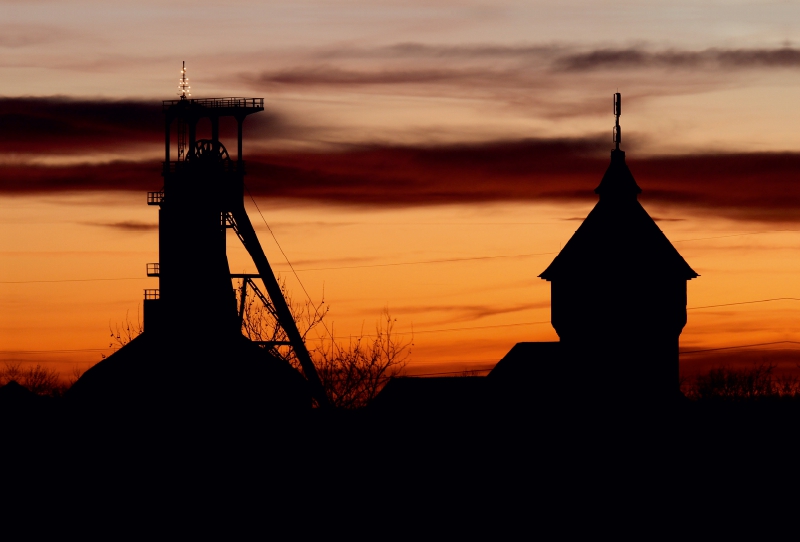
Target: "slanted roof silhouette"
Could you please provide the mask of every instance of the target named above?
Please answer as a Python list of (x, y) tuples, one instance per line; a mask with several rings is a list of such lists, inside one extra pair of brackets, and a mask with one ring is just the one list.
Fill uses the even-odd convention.
[(653, 277), (689, 280), (698, 276), (673, 246), (639, 202), (637, 196), (641, 191), (625, 162), (625, 152), (612, 149), (610, 164), (595, 192), (600, 196), (599, 201), (548, 268), (538, 276), (549, 281), (560, 278), (598, 276), (620, 278), (627, 277)]

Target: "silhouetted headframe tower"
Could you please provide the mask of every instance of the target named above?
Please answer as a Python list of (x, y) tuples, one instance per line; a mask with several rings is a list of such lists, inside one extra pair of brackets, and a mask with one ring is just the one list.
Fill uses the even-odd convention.
[[(147, 276), (158, 277), (160, 288), (144, 290), (144, 334), (86, 373), (100, 374), (119, 371), (101, 368), (128, 350), (158, 351), (162, 358), (186, 356), (203, 359), (204, 365), (189, 366), (186, 370), (203, 371), (217, 369), (223, 371), (228, 358), (247, 359), (243, 371), (257, 370), (261, 351), (279, 378), (293, 380), (280, 365), (287, 365), (245, 338), (241, 332), (248, 286), (258, 296), (286, 334), (288, 341), (264, 346), (290, 345), (300, 362), (311, 393), (321, 406), (328, 406), (327, 398), (307, 349), (244, 207), (244, 187), (245, 165), (242, 152), (242, 126), (248, 116), (264, 110), (264, 98), (225, 98), (191, 99), (183, 65), (178, 93), (181, 99), (162, 102), (165, 121), (165, 153), (162, 172), (163, 190), (147, 193), (147, 204), (159, 206), (159, 262), (147, 264)], [(253, 261), (258, 274), (231, 274), (227, 258), (226, 233), (230, 228), (234, 231)], [(237, 122), (237, 153), (234, 160), (219, 138), (220, 118), (231, 117)], [(197, 139), (197, 124), (206, 118), (210, 123), (210, 139)], [(173, 130), (177, 136), (177, 161), (172, 158), (171, 140)], [(231, 279), (242, 279), (239, 303)], [(240, 374), (239, 378), (256, 381), (263, 376)], [(266, 293), (262, 293), (255, 280), (263, 282)], [(252, 382), (253, 393), (257, 393), (258, 382)], [(201, 379), (203, 387), (211, 384)]]
[(679, 337), (686, 323), (687, 281), (698, 276), (673, 246), (637, 200), (641, 191), (625, 162), (625, 153), (619, 149), (621, 138), (619, 119), (621, 112), (621, 95), (617, 92), (614, 96), (615, 127), (613, 132), (615, 147), (611, 152), (611, 162), (595, 192), (599, 195), (599, 201), (547, 269), (539, 277), (551, 282), (551, 321), (560, 339), (568, 379), (592, 388), (595, 392), (626, 396), (673, 397), (679, 390), (678, 374)]

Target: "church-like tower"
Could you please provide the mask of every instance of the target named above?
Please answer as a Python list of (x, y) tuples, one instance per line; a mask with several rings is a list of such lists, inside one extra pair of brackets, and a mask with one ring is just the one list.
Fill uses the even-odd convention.
[(614, 134), (617, 149), (611, 150), (611, 162), (595, 192), (599, 195), (599, 201), (572, 237), (540, 277), (551, 282), (551, 321), (561, 340), (566, 376), (584, 393), (607, 395), (621, 398), (668, 398), (678, 393), (679, 337), (686, 322), (687, 281), (699, 276), (677, 251), (637, 200), (641, 191), (625, 161), (625, 153), (619, 149), (621, 97), (618, 92), (615, 96), (615, 114), (617, 118)]

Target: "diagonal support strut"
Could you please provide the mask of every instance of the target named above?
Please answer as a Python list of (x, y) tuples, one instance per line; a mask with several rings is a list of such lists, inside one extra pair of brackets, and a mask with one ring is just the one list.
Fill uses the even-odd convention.
[(289, 308), (283, 296), (282, 292), (243, 205), (236, 208), (230, 212), (231, 222), (234, 230), (251, 257), (265, 286), (280, 323), (287, 335), (292, 347), (311, 386), (312, 393), (321, 408), (326, 408), (330, 405), (318, 374)]

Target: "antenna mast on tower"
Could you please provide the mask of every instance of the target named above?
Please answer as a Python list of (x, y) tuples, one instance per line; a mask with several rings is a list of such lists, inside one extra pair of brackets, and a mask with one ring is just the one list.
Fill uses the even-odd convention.
[[(177, 127), (178, 161), (182, 161), (185, 160), (186, 137), (186, 125), (183, 118), (179, 116)], [(177, 94), (181, 100), (185, 100), (191, 96), (189, 81), (186, 75), (185, 61), (183, 61), (181, 72), (181, 77), (179, 81), (178, 90)]]
[(614, 105), (615, 125), (613, 131), (613, 140), (616, 146), (616, 150), (619, 151), (620, 149), (621, 137), (621, 130), (619, 122), (619, 118), (621, 114), (621, 93), (618, 92), (614, 94)]
[(190, 88), (189, 81), (186, 75), (185, 60), (182, 64), (181, 76), (178, 87), (178, 95), (182, 99), (186, 99), (187, 96), (191, 96), (190, 91), (189, 93)]

